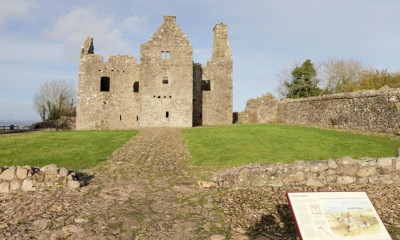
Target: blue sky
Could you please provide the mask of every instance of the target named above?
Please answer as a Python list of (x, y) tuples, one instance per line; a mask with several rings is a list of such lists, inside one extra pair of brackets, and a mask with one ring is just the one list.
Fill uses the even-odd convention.
[(277, 75), (283, 67), (290, 67), (296, 62), (302, 62), (308, 58), (317, 63), (331, 58), (359, 60), (372, 67), (392, 71), (400, 71), (400, 1), (395, 0), (214, 0), (191, 1), (187, 0), (164, 0), (98, 1), (73, 0), (65, 1), (43, 0), (0, 0), (0, 123), (19, 120), (30, 122), (41, 120), (32, 107), (32, 100), (39, 84), (56, 79), (72, 80), (77, 85), (79, 50), (87, 35), (94, 37), (95, 53), (102, 55), (106, 60), (109, 54), (127, 54), (139, 58), (139, 44), (146, 43), (163, 20), (163, 15), (176, 15), (178, 24), (186, 34), (193, 45), (195, 62), (205, 63), (211, 57), (212, 45), (212, 30), (215, 24), (222, 22), (229, 25), (229, 38), (234, 60), (234, 111), (242, 111), (248, 99), (269, 92), (275, 93), (275, 87), (279, 84)]

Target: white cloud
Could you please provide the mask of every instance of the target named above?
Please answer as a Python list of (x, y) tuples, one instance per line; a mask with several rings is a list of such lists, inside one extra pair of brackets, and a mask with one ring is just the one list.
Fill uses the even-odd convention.
[(68, 13), (58, 18), (52, 27), (44, 30), (42, 33), (43, 36), (52, 38), (56, 40), (62, 41), (69, 58), (76, 59), (79, 53), (80, 47), (83, 43), (86, 37), (90, 36), (94, 38), (95, 53), (102, 55), (106, 57), (111, 54), (127, 54), (132, 51), (125, 37), (124, 39), (122, 32), (128, 25), (132, 31), (143, 19), (138, 16), (134, 16), (121, 20), (114, 14), (103, 16), (98, 14), (90, 9), (82, 7), (75, 7)]
[(25, 21), (29, 19), (30, 18), (30, 14), (37, 6), (36, 2), (32, 0), (0, 0), (0, 26), (2, 26), (6, 21), (11, 20), (21, 20)]
[(133, 16), (127, 18), (123, 21), (123, 25), (122, 25), (124, 29), (129, 30), (133, 29), (137, 29), (141, 28), (141, 24), (145, 22), (147, 19), (146, 17), (137, 15), (133, 15)]
[(3, 34), (3, 35), (0, 39), (0, 63), (25, 63), (32, 62), (36, 63), (40, 62), (44, 63), (55, 62), (59, 62), (63, 60), (60, 56), (63, 52), (63, 47), (61, 44), (35, 39), (30, 39), (27, 41), (26, 37), (22, 36), (8, 35)]

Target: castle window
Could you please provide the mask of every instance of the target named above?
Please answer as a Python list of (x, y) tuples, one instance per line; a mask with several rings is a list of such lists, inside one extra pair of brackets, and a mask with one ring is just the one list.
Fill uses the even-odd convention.
[(103, 76), (102, 78), (101, 76), (100, 91), (102, 91), (109, 92), (110, 90), (110, 77), (107, 77)]
[(169, 118), (169, 112), (167, 110), (166, 114), (166, 118)]
[(134, 82), (133, 87), (133, 92), (139, 92), (139, 82)]
[(210, 80), (202, 80), (202, 82), (201, 87), (203, 91), (211, 91), (211, 85)]
[(122, 115), (120, 115), (120, 121), (122, 121)]
[(170, 52), (168, 51), (161, 51), (161, 59), (164, 60), (169, 60), (170, 58)]
[(168, 84), (168, 77), (166, 76), (164, 76), (162, 82), (164, 84)]

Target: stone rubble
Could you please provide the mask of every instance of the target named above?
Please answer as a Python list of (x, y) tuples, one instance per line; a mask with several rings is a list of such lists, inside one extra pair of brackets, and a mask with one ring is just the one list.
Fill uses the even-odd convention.
[(269, 164), (252, 164), (236, 167), (232, 169), (219, 171), (215, 172), (210, 183), (202, 183), (201, 186), (211, 185), (212, 183), (219, 187), (233, 188), (250, 187), (294, 185), (298, 186), (303, 185), (314, 187), (321, 187), (327, 185), (360, 183), (379, 184), (383, 183), (388, 184), (392, 184), (395, 182), (400, 182), (400, 158), (393, 157), (389, 157), (374, 159), (370, 158), (356, 159), (347, 156), (336, 160), (330, 159), (326, 161), (297, 161), (293, 164), (286, 164), (282, 163), (267, 165)]
[[(234, 188), (212, 187), (217, 183), (207, 181), (214, 171), (213, 169), (191, 165), (190, 156), (179, 129), (156, 128), (143, 130), (111, 155), (108, 160), (91, 169), (80, 172), (92, 178), (87, 185), (71, 191), (64, 188), (41, 191), (17, 191), (9, 193), (0, 193), (0, 239), (86, 239), (218, 239), (249, 240), (298, 239), (293, 220), (285, 197), (286, 191), (366, 191), (394, 240), (400, 240), (400, 183), (395, 179), (390, 185), (381, 181), (391, 180), (377, 175), (374, 183), (355, 183), (347, 185), (340, 185), (328, 183), (321, 187), (282, 184), (278, 177), (267, 185), (259, 187)], [(296, 162), (296, 171), (291, 177), (295, 181), (303, 182), (307, 180), (306, 168), (310, 166), (306, 163)], [(27, 172), (27, 178), (15, 180), (19, 184), (29, 187), (29, 180), (33, 181), (37, 178), (44, 181), (45, 175), (37, 174), (40, 169)], [(314, 163), (314, 171), (328, 171), (341, 168), (337, 161), (328, 161), (328, 170), (323, 162)], [(289, 171), (284, 169), (285, 163), (267, 167), (269, 172), (279, 167), (283, 173), (289, 175)], [(74, 179), (72, 174), (65, 176), (66, 171), (61, 168), (57, 171), (59, 176)], [(249, 178), (258, 171), (250, 172), (246, 170), (240, 173)], [(360, 169), (373, 167), (373, 161), (365, 163)], [(54, 176), (54, 166), (43, 168), (47, 170)], [(323, 182), (318, 176), (313, 179)], [(313, 172), (308, 174), (321, 174), (321, 172)], [(254, 177), (260, 181), (262, 177)]]
[(75, 189), (79, 188), (84, 184), (83, 181), (79, 181), (79, 179), (73, 171), (70, 171), (64, 168), (59, 168), (54, 164), (50, 164), (43, 167), (23, 166), (0, 167), (1, 170), (0, 175), (0, 193), (7, 193), (19, 191), (46, 191), (50, 189), (62, 188), (66, 186), (70, 189)]

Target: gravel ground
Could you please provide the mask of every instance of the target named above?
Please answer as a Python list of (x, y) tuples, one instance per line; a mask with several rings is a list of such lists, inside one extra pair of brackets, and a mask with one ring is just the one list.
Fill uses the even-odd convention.
[(327, 187), (315, 189), (304, 187), (283, 187), (234, 190), (222, 189), (204, 189), (198, 187), (197, 181), (211, 175), (207, 170), (190, 164), (190, 156), (179, 129), (160, 128), (156, 129), (144, 129), (137, 135), (112, 154), (107, 161), (94, 168), (83, 171), (83, 177), (90, 179), (89, 184), (77, 191), (52, 191), (5, 194), (0, 194), (0, 239), (214, 239), (296, 239), (295, 227), (285, 197), (286, 191), (367, 191), (383, 221), (395, 239), (400, 239), (400, 183), (389, 185), (353, 185), (345, 187)]

